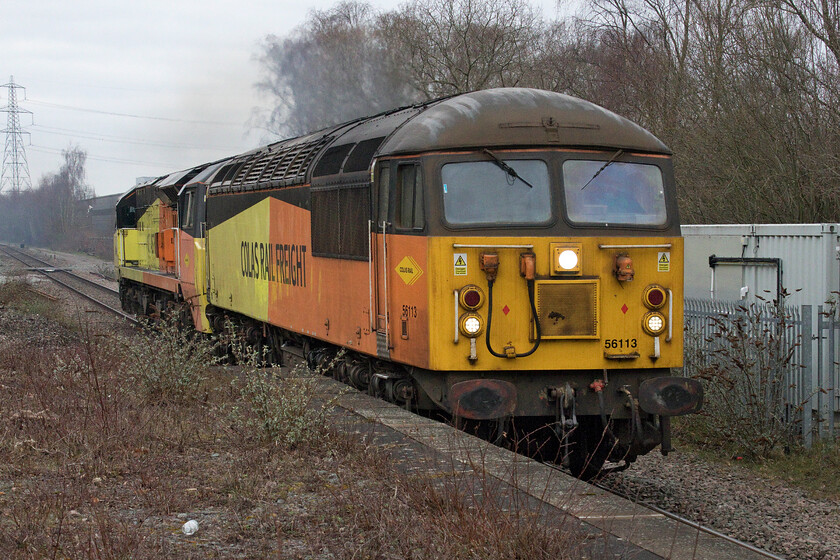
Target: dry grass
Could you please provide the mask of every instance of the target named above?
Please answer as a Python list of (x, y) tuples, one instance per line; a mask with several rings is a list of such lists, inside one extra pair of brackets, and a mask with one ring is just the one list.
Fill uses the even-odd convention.
[[(583, 555), (582, 538), (574, 531), (536, 516), (490, 479), (463, 474), (411, 474), (411, 462), (350, 433), (354, 427), (338, 425), (313, 400), (314, 384), (298, 375), (291, 380), (274, 379), (245, 367), (233, 371), (223, 367), (204, 367), (189, 378), (190, 386), (152, 383), (142, 377), (142, 360), (170, 360), (170, 356), (144, 354), (138, 350), (175, 333), (149, 333), (126, 339), (81, 328), (72, 343), (48, 346), (30, 343), (20, 337), (8, 340), (0, 358), (0, 555), (12, 558), (437, 558), (575, 558)], [(301, 414), (268, 414), (276, 406), (289, 411), (302, 402), (321, 411), (300, 423)], [(188, 518), (199, 521), (199, 532), (188, 537), (179, 530)], [(177, 374), (156, 363), (152, 381)], [(201, 348), (180, 356), (184, 360), (207, 360)]]

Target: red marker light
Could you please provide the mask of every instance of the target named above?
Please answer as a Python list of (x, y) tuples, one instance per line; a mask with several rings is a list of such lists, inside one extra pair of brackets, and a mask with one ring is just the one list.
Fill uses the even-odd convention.
[(460, 291), (459, 302), (464, 308), (472, 311), (477, 309), (483, 305), (484, 299), (484, 293), (478, 286), (470, 284), (463, 287)]
[(653, 284), (646, 288), (643, 294), (643, 300), (645, 305), (649, 308), (655, 310), (660, 308), (666, 303), (666, 294), (665, 289), (658, 285)]
[(481, 296), (477, 291), (473, 290), (468, 290), (464, 295), (464, 302), (467, 307), (473, 308), (478, 306), (481, 300)]

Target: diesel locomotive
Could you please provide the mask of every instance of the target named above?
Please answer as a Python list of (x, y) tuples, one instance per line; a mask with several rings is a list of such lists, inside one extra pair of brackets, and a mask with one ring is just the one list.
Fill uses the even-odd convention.
[(316, 365), (332, 364), (333, 374), (357, 387), (420, 412), (445, 415), (513, 446), (524, 446), (548, 459), (564, 456), (576, 476), (593, 477), (607, 460), (630, 462), (660, 445), (663, 453), (670, 451), (670, 417), (699, 411), (703, 388), (673, 371), (683, 360), (683, 254), (671, 153), (661, 141), (634, 123), (587, 101), (552, 92), (520, 88), (501, 88), (463, 94), (381, 113), (151, 180), (131, 188), (116, 205), (115, 259), (124, 309), (151, 316), (184, 301), (196, 331), (219, 332), (232, 320), (252, 343), (266, 348), (277, 363), (293, 355)]

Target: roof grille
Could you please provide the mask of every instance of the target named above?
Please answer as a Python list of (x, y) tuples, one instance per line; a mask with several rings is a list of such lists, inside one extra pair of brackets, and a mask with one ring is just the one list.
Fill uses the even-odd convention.
[(271, 146), (262, 151), (241, 156), (230, 169), (236, 169), (234, 176), (220, 177), (209, 185), (209, 194), (215, 194), (278, 188), (302, 184), (305, 180), (307, 171), (316, 155), (320, 152), (321, 148), (332, 140), (328, 135), (309, 142), (298, 143), (291, 145), (277, 145)]

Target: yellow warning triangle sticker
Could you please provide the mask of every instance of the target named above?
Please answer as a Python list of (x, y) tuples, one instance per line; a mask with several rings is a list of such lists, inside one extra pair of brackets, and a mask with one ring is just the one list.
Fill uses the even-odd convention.
[(662, 253), (660, 259), (659, 258), (659, 263), (664, 264), (668, 263), (669, 261), (667, 254), (668, 253)]
[(466, 266), (466, 262), (464, 260), (462, 256), (459, 256), (455, 264), (455, 266)]

